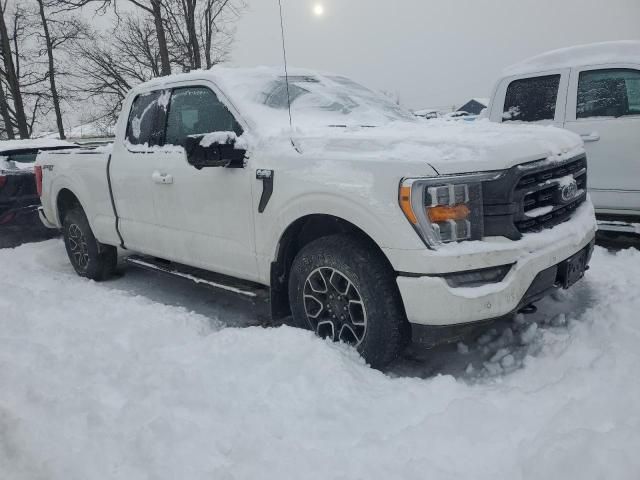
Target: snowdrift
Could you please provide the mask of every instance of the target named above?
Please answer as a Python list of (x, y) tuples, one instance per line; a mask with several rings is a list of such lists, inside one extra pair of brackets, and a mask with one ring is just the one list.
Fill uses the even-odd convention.
[(208, 317), (159, 301), (150, 281), (139, 281), (138, 296), (119, 287), (127, 278), (99, 285), (76, 277), (66, 259), (62, 243), (56, 240), (0, 252), (0, 477), (11, 479), (269, 479), (428, 479), (554, 479), (637, 478), (640, 468), (640, 381), (640, 326), (639, 251), (626, 251), (614, 255), (598, 249), (587, 277), (569, 294), (558, 295), (543, 306), (535, 321), (523, 318), (499, 332), (489, 333), (472, 345), (460, 345), (451, 360), (472, 365), (459, 375), (435, 374), (425, 379), (401, 376), (411, 372), (411, 361), (406, 361), (386, 375), (368, 368), (351, 349), (315, 338), (311, 333), (293, 329), (231, 328), (238, 311), (215, 305)]

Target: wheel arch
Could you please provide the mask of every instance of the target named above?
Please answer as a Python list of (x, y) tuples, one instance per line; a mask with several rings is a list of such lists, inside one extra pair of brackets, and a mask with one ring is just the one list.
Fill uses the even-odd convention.
[(284, 318), (292, 314), (289, 303), (288, 286), (289, 276), (293, 260), (301, 249), (311, 242), (320, 238), (336, 234), (348, 234), (356, 236), (362, 240), (379, 255), (387, 265), (390, 271), (394, 271), (391, 263), (375, 240), (361, 228), (349, 221), (333, 215), (325, 214), (309, 214), (295, 220), (284, 230), (278, 242), (275, 257), (271, 264), (270, 273), (271, 299), (271, 312), (274, 319)]
[(65, 217), (68, 212), (75, 207), (78, 206), (84, 210), (84, 209), (77, 195), (68, 188), (63, 188), (57, 193), (55, 202), (56, 214), (58, 219), (58, 223), (62, 225)]

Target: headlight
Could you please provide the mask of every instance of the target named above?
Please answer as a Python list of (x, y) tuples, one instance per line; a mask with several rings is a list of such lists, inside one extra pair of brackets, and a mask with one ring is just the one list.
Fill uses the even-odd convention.
[(480, 240), (483, 236), (484, 227), (483, 212), (482, 181), (496, 179), (501, 173), (492, 171), (491, 173), (445, 176), (430, 178), (413, 178), (405, 179), (401, 182), (399, 197), (400, 206), (405, 215), (428, 246), (433, 247), (445, 243), (457, 242), (467, 240)]

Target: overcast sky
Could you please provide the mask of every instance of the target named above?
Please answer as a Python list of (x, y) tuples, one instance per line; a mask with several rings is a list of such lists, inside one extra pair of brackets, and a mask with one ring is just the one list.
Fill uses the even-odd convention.
[[(412, 108), (441, 107), (462, 104), (470, 97), (489, 97), (495, 80), (503, 68), (527, 57), (548, 50), (577, 44), (620, 39), (640, 39), (640, 0), (324, 0), (283, 0), (289, 64), (345, 74), (371, 87), (399, 93), (402, 105)], [(231, 62), (237, 65), (276, 65), (282, 62), (278, 0), (247, 0), (249, 7), (239, 24)], [(324, 16), (314, 16), (313, 9), (318, 3), (324, 6)]]

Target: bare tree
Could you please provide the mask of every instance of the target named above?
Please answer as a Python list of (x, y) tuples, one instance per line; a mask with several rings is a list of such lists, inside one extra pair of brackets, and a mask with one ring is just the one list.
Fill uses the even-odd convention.
[(38, 34), (44, 43), (44, 52), (46, 52), (48, 77), (50, 88), (50, 98), (55, 114), (57, 127), (60, 139), (66, 139), (64, 128), (61, 106), (61, 96), (56, 81), (56, 77), (59, 72), (55, 58), (54, 52), (67, 43), (82, 38), (85, 32), (85, 27), (78, 19), (72, 18), (68, 18), (68, 14), (61, 17), (45, 8), (49, 5), (43, 0), (36, 0), (38, 7), (38, 12), (43, 32)]
[(48, 115), (50, 107), (50, 94), (46, 85), (48, 78), (48, 71), (43, 67), (34, 37), (38, 30), (37, 23), (33, 21), (32, 13), (24, 2), (8, 4), (6, 1), (0, 5), (0, 83), (0, 119), (2, 123), (1, 132), (9, 138), (15, 138), (16, 132), (22, 138), (30, 137), (36, 123)]
[(92, 100), (98, 110), (97, 119), (116, 120), (127, 92), (135, 85), (161, 75), (161, 58), (153, 24), (151, 18), (128, 17), (106, 37), (93, 32), (91, 42), (79, 41), (72, 48), (73, 56), (76, 60), (76, 80), (74, 88), (81, 98)]
[(0, 81), (0, 116), (2, 117), (3, 125), (2, 131), (6, 134), (8, 139), (15, 139), (15, 134), (13, 122), (9, 108), (8, 100), (5, 91), (3, 84)]
[[(73, 90), (78, 97), (93, 102), (96, 112), (94, 120), (115, 121), (128, 90), (137, 84), (167, 73), (165, 52), (168, 56), (169, 70), (176, 68), (184, 71), (211, 66), (227, 58), (234, 33), (234, 24), (245, 5), (244, 0), (161, 0), (127, 0), (140, 8), (137, 13), (119, 16), (116, 9), (117, 24), (105, 36), (93, 31), (89, 36), (91, 41), (77, 40), (67, 47), (74, 61)], [(112, 0), (36, 0), (54, 2), (59, 8), (72, 9), (91, 4), (99, 11), (116, 6)], [(166, 35), (164, 45), (159, 31), (158, 18), (162, 24), (162, 31)], [(153, 9), (157, 6), (161, 6), (160, 13)]]
[[(171, 65), (165, 28), (165, 20), (163, 16), (165, 10), (163, 7), (163, 0), (126, 0), (131, 4), (141, 10), (152, 18), (154, 26), (160, 61), (160, 75), (165, 76), (171, 74)], [(118, 14), (117, 4), (116, 0), (52, 0), (57, 5), (62, 8), (78, 8), (95, 4), (97, 11), (105, 11), (112, 6), (117, 16)]]
[(166, 30), (169, 41), (169, 49), (173, 63), (181, 67), (183, 71), (203, 68), (208, 68), (224, 60), (228, 56), (234, 31), (233, 24), (240, 15), (245, 6), (244, 0), (167, 0), (165, 4), (167, 24)]
[[(15, 126), (21, 138), (29, 138), (29, 125), (27, 121), (22, 93), (20, 86), (20, 78), (19, 61), (13, 61), (19, 59), (19, 33), (21, 29), (21, 22), (24, 17), (24, 12), (18, 7), (11, 16), (6, 15), (7, 4), (0, 1), (0, 53), (2, 57), (3, 69), (1, 73), (2, 80), (6, 82), (13, 105), (12, 110), (7, 100), (6, 107), (0, 107), (5, 125), (5, 130), (10, 138), (14, 137), (13, 126)], [(13, 31), (13, 36), (7, 27), (7, 17), (11, 20)], [(3, 92), (0, 96), (0, 101), (7, 98)], [(8, 114), (5, 119), (5, 109)]]
[(203, 10), (200, 22), (200, 27), (201, 43), (204, 47), (205, 68), (209, 69), (214, 65), (227, 60), (235, 32), (235, 24), (246, 7), (245, 0), (204, 0), (205, 4)]

